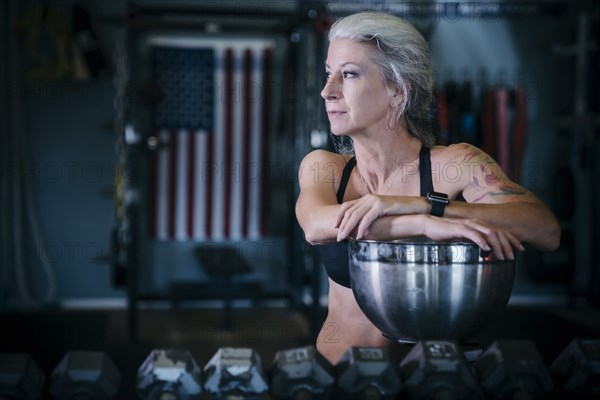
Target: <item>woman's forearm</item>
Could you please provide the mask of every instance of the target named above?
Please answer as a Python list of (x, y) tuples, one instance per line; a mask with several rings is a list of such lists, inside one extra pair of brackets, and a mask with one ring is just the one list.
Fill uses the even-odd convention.
[(444, 217), (476, 219), (499, 228), (508, 230), (523, 242), (537, 249), (547, 251), (555, 250), (559, 246), (561, 229), (556, 219), (547, 207), (539, 202), (531, 202), (527, 201), (496, 204), (468, 203), (456, 201), (449, 204), (446, 208)]
[(364, 237), (365, 239), (386, 241), (415, 236), (425, 235), (425, 230), (426, 222), (425, 220), (428, 216), (421, 214), (414, 214), (412, 215), (393, 215), (381, 217), (375, 220), (370, 226)]
[(304, 233), (306, 241), (311, 244), (319, 244), (332, 242), (336, 242), (338, 230), (334, 226), (334, 221), (340, 206), (339, 205), (319, 206), (305, 206), (298, 202), (296, 209), (297, 219)]

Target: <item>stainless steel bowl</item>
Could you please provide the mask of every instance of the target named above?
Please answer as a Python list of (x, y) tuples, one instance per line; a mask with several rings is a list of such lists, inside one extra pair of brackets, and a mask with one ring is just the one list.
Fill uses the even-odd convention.
[(352, 290), (359, 306), (372, 323), (381, 330), (383, 334), (399, 342), (412, 343), (422, 339), (449, 339), (463, 341), (473, 340), (476, 333), (499, 312), (504, 309), (511, 295), (514, 279), (515, 262), (496, 260), (480, 251), (478, 246), (470, 242), (437, 242), (424, 238), (413, 238), (387, 242), (349, 239), (349, 261)]

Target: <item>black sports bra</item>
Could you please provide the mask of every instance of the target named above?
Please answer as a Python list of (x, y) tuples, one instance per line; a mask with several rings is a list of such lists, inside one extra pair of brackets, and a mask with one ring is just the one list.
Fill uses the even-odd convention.
[[(327, 273), (332, 280), (341, 285), (350, 288), (350, 279), (348, 257), (348, 247), (347, 240), (335, 243), (319, 245), (320, 254)], [(422, 146), (420, 151), (419, 158), (420, 190), (420, 196), (426, 196), (428, 192), (433, 192), (433, 183), (431, 170), (430, 149), (426, 147)], [(339, 188), (336, 194), (338, 204), (342, 204), (344, 195), (349, 179), (351, 173), (356, 164), (356, 158), (352, 157), (348, 162), (343, 170)]]

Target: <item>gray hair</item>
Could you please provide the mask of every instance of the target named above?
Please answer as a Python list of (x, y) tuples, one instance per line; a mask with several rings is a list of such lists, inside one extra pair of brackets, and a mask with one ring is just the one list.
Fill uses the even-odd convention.
[(390, 89), (399, 89), (403, 95), (403, 101), (395, 107), (391, 120), (392, 123), (398, 123), (404, 120), (409, 133), (421, 141), (425, 146), (430, 147), (434, 144), (432, 104), (433, 106), (433, 75), (428, 46), (424, 38), (416, 28), (407, 22), (395, 16), (379, 12), (361, 12), (339, 19), (333, 24), (329, 33), (329, 41), (336, 39), (349, 39), (359, 42), (372, 44), (372, 61), (378, 65), (381, 69), (385, 85)]

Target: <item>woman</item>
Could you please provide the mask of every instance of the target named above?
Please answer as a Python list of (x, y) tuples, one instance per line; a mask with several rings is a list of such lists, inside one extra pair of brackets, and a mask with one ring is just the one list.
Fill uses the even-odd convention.
[[(326, 65), (327, 82), (321, 94), (325, 102), (332, 133), (352, 138), (353, 154), (339, 154), (321, 150), (312, 151), (302, 161), (299, 173), (300, 194), (296, 206), (296, 215), (309, 243), (319, 245), (329, 277), (329, 299), (328, 314), (317, 341), (317, 349), (334, 364), (349, 346), (381, 346), (391, 343), (370, 322), (358, 307), (350, 289), (346, 237), (387, 240), (422, 234), (434, 240), (467, 238), (499, 259), (514, 259), (514, 249), (523, 251), (523, 243), (542, 250), (556, 249), (560, 238), (560, 228), (552, 213), (530, 192), (508, 179), (494, 160), (479, 149), (468, 144), (433, 146), (431, 109), (433, 80), (427, 44), (418, 31), (407, 23), (387, 13), (357, 13), (338, 21), (331, 27)], [(459, 195), (466, 201), (455, 201)]]

